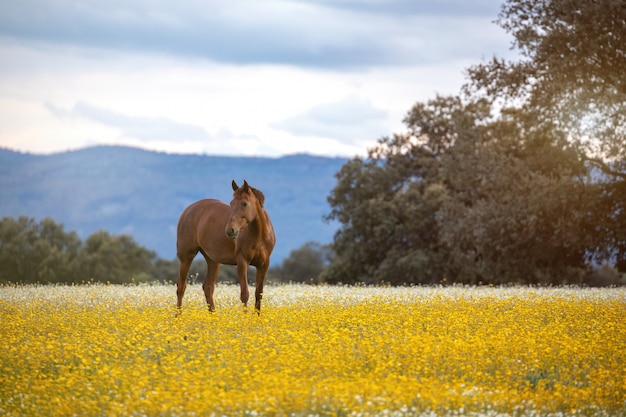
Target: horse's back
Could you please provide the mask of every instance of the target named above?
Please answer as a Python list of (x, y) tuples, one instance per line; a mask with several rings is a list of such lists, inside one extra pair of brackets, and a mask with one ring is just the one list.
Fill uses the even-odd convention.
[(183, 212), (179, 218), (177, 230), (177, 252), (179, 256), (183, 255), (189, 252), (197, 251), (201, 244), (201, 236), (207, 234), (218, 235), (220, 239), (225, 241), (224, 228), (229, 216), (229, 206), (225, 203), (221, 201), (213, 199), (203, 199), (190, 204)]

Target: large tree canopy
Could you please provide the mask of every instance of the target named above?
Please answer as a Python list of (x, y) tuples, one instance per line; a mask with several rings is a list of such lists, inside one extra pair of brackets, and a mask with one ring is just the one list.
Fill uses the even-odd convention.
[[(596, 187), (588, 181), (583, 164), (557, 131), (533, 130), (529, 118), (495, 117), (485, 101), (465, 103), (458, 97), (438, 97), (425, 103), (416, 104), (406, 117), (407, 133), (380, 140), (365, 160), (357, 158), (346, 164), (338, 174), (338, 183), (329, 198), (332, 209), (329, 217), (344, 224), (335, 237), (334, 248), (338, 256), (326, 273), (326, 280), (333, 282), (433, 283), (442, 281), (471, 283), (485, 282), (575, 282), (580, 280), (591, 230), (589, 216)], [(515, 140), (524, 133), (526, 141)]]
[(580, 1), (574, 0), (509, 0), (502, 7), (497, 23), (514, 37), (514, 46), (521, 56), (520, 60), (508, 61), (495, 57), (489, 62), (470, 67), (467, 91), (474, 93), (480, 92), (492, 99), (504, 99), (508, 105), (517, 103), (541, 113), (547, 121), (561, 124), (570, 134), (570, 138), (585, 145), (586, 156), (598, 160), (626, 160), (626, 78), (623, 73), (626, 66), (626, 2), (611, 0)]
[(572, 0), (509, 0), (503, 5), (497, 22), (514, 37), (514, 45), (520, 53), (522, 59), (508, 62), (497, 58), (469, 69), (469, 81), (465, 89), (472, 97), (481, 94), (495, 101), (499, 99), (509, 108), (514, 107), (521, 108), (526, 113), (536, 113), (536, 123), (557, 125), (567, 135), (567, 139), (576, 149), (581, 159), (596, 170), (594, 176), (600, 178), (603, 191), (596, 209), (597, 229), (602, 231), (591, 250), (599, 257), (611, 259), (622, 270), (626, 270), (626, 211), (623, 206), (626, 201), (626, 78), (624, 71), (626, 67), (626, 2), (611, 0), (577, 1)]
[(505, 2), (498, 23), (513, 35), (522, 59), (509, 62), (496, 58), (468, 69), (468, 83), (458, 97), (439, 97), (414, 106), (404, 120), (407, 132), (380, 139), (365, 158), (350, 160), (337, 175), (338, 182), (328, 199), (333, 209), (328, 217), (343, 223), (332, 246), (337, 255), (324, 277), (331, 282), (433, 283), (442, 281), (499, 283), (510, 282), (552, 283), (579, 282), (590, 265), (607, 259), (626, 267), (624, 205), (626, 193), (623, 174), (626, 93), (623, 79), (626, 11), (624, 3), (606, 0), (590, 2), (529, 0)]

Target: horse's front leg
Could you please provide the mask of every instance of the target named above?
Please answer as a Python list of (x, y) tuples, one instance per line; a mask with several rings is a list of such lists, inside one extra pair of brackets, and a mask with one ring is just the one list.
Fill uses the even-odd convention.
[(258, 314), (260, 312), (261, 306), (261, 302), (263, 295), (264, 280), (269, 266), (269, 262), (265, 262), (265, 263), (261, 265), (256, 267), (256, 276), (255, 299), (255, 308)]
[(240, 297), (244, 307), (246, 307), (249, 299), (248, 276), (248, 270), (249, 264), (246, 260), (242, 259), (238, 259), (237, 264), (237, 268), (240, 287), (241, 292)]

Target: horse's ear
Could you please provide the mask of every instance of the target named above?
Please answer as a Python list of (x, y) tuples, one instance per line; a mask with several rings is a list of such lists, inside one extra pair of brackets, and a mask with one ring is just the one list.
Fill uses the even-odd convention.
[(251, 187), (252, 190), (258, 201), (260, 202), (261, 206), (263, 206), (265, 198), (263, 193), (259, 190), (255, 188)]
[(244, 191), (244, 192), (248, 192), (251, 187), (249, 185), (245, 179), (244, 178), (244, 182), (242, 186), (242, 187)]
[(239, 187), (233, 178), (232, 183), (233, 192), (234, 191), (236, 191)]

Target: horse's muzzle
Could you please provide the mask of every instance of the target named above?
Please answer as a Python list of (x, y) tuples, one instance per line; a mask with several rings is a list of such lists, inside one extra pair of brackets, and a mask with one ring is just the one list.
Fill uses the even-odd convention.
[(232, 227), (230, 228), (228, 228), (225, 233), (227, 237), (231, 239), (235, 239), (238, 235), (238, 231)]

